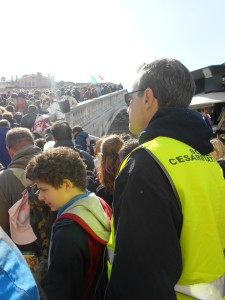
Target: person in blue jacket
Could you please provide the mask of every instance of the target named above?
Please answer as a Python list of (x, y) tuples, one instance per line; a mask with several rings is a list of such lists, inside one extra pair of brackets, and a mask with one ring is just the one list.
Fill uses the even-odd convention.
[(7, 300), (11, 299), (14, 300), (40, 300), (38, 289), (32, 274), (23, 256), (17, 247), (3, 230), (0, 226), (0, 300)]
[(87, 151), (88, 146), (90, 146), (90, 141), (88, 133), (82, 129), (79, 125), (75, 125), (72, 130), (74, 138), (74, 142), (76, 147), (82, 150)]

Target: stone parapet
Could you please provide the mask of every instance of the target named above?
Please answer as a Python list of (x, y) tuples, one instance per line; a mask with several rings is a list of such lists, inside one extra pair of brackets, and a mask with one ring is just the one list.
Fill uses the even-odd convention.
[(123, 110), (127, 109), (124, 99), (124, 94), (128, 91), (124, 89), (103, 96), (82, 102), (78, 103), (78, 105), (69, 112), (65, 114), (65, 118), (72, 128), (74, 125), (79, 125), (90, 134), (99, 137), (107, 134), (114, 120), (119, 113)]

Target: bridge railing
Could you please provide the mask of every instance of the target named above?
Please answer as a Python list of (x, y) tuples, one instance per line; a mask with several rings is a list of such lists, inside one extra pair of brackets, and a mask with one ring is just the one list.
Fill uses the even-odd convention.
[(104, 127), (107, 121), (114, 116), (115, 111), (127, 108), (124, 101), (124, 94), (128, 91), (125, 89), (118, 91), (89, 100), (81, 102), (69, 112), (65, 114), (65, 118), (72, 128), (74, 125), (79, 125), (85, 130), (89, 133), (95, 136), (101, 136), (108, 133), (104, 131)]

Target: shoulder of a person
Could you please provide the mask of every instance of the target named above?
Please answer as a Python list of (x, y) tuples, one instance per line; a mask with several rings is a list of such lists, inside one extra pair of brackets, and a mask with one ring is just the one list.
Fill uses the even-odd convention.
[(58, 238), (65, 240), (69, 237), (73, 238), (74, 236), (78, 238), (78, 237), (81, 238), (82, 236), (86, 238), (87, 234), (87, 233), (77, 222), (72, 219), (68, 218), (64, 218), (57, 221), (58, 222), (54, 225), (53, 232), (55, 237)]
[(128, 158), (124, 167), (132, 165), (134, 167), (140, 167), (138, 166), (144, 167), (150, 163), (154, 161), (152, 157), (148, 154), (146, 150), (142, 148), (139, 148), (132, 152)]
[(62, 219), (60, 220), (54, 225), (53, 230), (53, 248), (58, 247), (58, 249), (61, 249), (65, 247), (69, 247), (69, 248), (73, 249), (74, 253), (81, 251), (81, 249), (87, 249), (84, 251), (88, 251), (87, 254), (88, 256), (89, 248), (88, 239), (89, 235), (88, 234), (76, 221), (66, 218), (67, 219)]
[(9, 167), (9, 169), (5, 169), (1, 171), (0, 172), (0, 181), (1, 181), (10, 177), (10, 178), (14, 178), (15, 177), (16, 178), (13, 173), (10, 169)]

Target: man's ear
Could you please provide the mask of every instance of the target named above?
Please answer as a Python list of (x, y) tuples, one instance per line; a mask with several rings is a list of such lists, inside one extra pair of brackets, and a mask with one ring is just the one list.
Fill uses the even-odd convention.
[(10, 157), (12, 158), (14, 156), (15, 152), (13, 149), (13, 148), (6, 147)]
[(147, 88), (145, 91), (145, 103), (151, 104), (154, 99), (154, 95), (152, 89), (151, 88)]
[(152, 89), (151, 88), (147, 88), (145, 91), (144, 98), (144, 103), (146, 118), (146, 122), (147, 122), (146, 126), (157, 111), (159, 107), (158, 102), (158, 101), (155, 97)]

